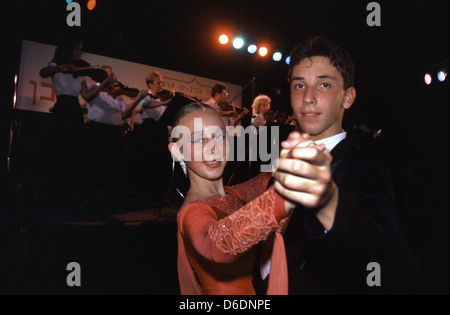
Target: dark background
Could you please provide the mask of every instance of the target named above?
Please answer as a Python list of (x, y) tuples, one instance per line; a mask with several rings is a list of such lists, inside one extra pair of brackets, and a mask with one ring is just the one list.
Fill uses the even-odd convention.
[[(2, 199), (4, 203), (0, 217), (3, 226), (11, 228), (11, 242), (0, 238), (0, 244), (9, 244), (22, 235), (10, 224), (11, 210), (27, 206), (25, 199), (32, 200), (39, 188), (46, 159), (47, 115), (35, 113), (17, 113), (12, 111), (13, 77), (18, 71), (21, 40), (26, 39), (55, 45), (61, 37), (76, 33), (84, 39), (84, 51), (220, 80), (245, 86), (254, 75), (256, 79), (254, 87), (243, 92), (243, 105), (249, 107), (255, 94), (264, 93), (272, 97), (272, 107), (290, 114), (286, 64), (248, 54), (245, 50), (240, 51), (218, 45), (217, 37), (222, 29), (227, 28), (255, 40), (262, 39), (288, 53), (296, 43), (309, 36), (324, 34), (349, 50), (355, 61), (357, 98), (345, 119), (345, 128), (350, 132), (354, 124), (366, 124), (375, 129), (383, 129), (382, 135), (372, 147), (374, 153), (383, 159), (389, 167), (396, 190), (399, 212), (411, 245), (422, 264), (424, 294), (448, 294), (448, 238), (449, 234), (448, 201), (449, 190), (448, 171), (449, 123), (448, 80), (444, 83), (437, 82), (435, 75), (441, 62), (448, 66), (448, 0), (420, 1), (376, 1), (381, 5), (382, 27), (369, 27), (366, 23), (368, 1), (339, 1), (335, 0), (295, 1), (280, 0), (268, 3), (260, 1), (129, 1), (117, 3), (99, 0), (94, 11), (88, 11), (85, 6), (86, 1), (78, 1), (83, 7), (81, 27), (69, 28), (66, 23), (66, 1), (24, 1), (3, 3), (0, 21), (0, 63), (1, 75), (0, 110), (0, 170), (2, 178)], [(15, 143), (13, 155), (13, 172), (6, 172), (6, 163), (10, 123), (20, 121), (21, 137)], [(426, 71), (432, 71), (434, 78), (433, 84), (427, 87), (422, 79)], [(148, 239), (133, 230), (125, 235), (144, 242)], [(143, 229), (147, 238), (155, 231)]]

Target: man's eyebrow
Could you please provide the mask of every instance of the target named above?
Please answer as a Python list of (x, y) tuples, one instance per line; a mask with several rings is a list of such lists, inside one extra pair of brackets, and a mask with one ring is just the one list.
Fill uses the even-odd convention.
[(335, 81), (337, 80), (335, 76), (331, 75), (319, 75), (321, 76), (317, 76), (316, 79), (331, 79)]
[[(318, 75), (320, 76), (316, 76), (315, 79), (331, 79), (335, 81), (337, 80), (335, 76), (331, 75)], [(301, 81), (306, 79), (303, 77), (293, 77), (291, 80), (292, 81), (299, 80)]]

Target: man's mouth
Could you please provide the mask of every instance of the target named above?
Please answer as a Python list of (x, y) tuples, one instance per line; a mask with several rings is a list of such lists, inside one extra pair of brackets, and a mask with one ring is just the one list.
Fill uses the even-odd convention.
[(302, 116), (306, 119), (312, 119), (316, 118), (320, 116), (320, 113), (302, 113)]

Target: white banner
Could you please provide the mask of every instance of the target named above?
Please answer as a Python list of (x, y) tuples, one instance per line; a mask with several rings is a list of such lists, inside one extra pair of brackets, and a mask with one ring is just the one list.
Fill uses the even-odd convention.
[[(117, 77), (117, 80), (130, 87), (141, 89), (148, 89), (145, 82), (145, 78), (147, 74), (153, 71), (157, 71), (163, 75), (164, 85), (164, 89), (183, 93), (189, 96), (197, 98), (207, 102), (211, 96), (211, 90), (215, 83), (220, 83), (227, 87), (231, 97), (240, 94), (242, 87), (238, 85), (165, 69), (131, 62), (84, 52), (82, 59), (88, 62), (93, 66), (108, 65), (112, 67)], [(54, 55), (56, 47), (31, 41), (23, 40), (16, 107), (18, 109), (48, 113), (56, 101), (56, 99), (51, 80), (51, 78), (41, 78), (39, 75), (40, 70), (48, 64), (52, 59)], [(236, 104), (242, 104), (242, 98), (240, 95), (235, 101)], [(90, 78), (86, 78), (86, 82), (94, 84)], [(85, 105), (85, 102), (80, 96), (80, 103)]]

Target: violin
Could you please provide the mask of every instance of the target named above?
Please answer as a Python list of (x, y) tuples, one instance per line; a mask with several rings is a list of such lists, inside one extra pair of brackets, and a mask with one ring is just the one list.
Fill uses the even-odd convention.
[(76, 67), (72, 71), (73, 76), (76, 78), (82, 76), (87, 76), (91, 78), (93, 80), (97, 82), (103, 82), (108, 76), (107, 72), (103, 70), (98, 66), (92, 66), (87, 62), (85, 60), (79, 59), (75, 59), (77, 60), (73, 60), (70, 64), (74, 65)]
[(224, 111), (232, 111), (234, 107), (235, 108), (237, 113), (239, 114), (243, 112), (244, 108), (240, 106), (232, 104), (231, 102), (223, 102), (218, 104), (221, 110)]
[(283, 124), (289, 123), (290, 122), (289, 118), (292, 118), (285, 113), (278, 111), (275, 112), (275, 111), (271, 109), (266, 113), (264, 115), (264, 119), (268, 122), (275, 122)]
[(183, 98), (191, 100), (193, 102), (201, 103), (203, 101), (193, 96), (187, 95), (181, 92), (178, 92), (166, 90), (165, 89), (158, 93), (157, 92), (156, 98), (157, 98), (164, 102), (165, 101), (174, 99), (177, 96), (179, 96)]
[(175, 92), (172, 92), (168, 90), (163, 89), (161, 92), (157, 93), (156, 98), (157, 98), (164, 102), (165, 101), (170, 100), (168, 99), (173, 99), (174, 95), (175, 97)]
[(133, 98), (137, 97), (140, 91), (139, 89), (126, 86), (120, 82), (119, 81), (115, 81), (115, 85), (113, 90), (112, 93), (113, 94), (118, 96), (119, 95), (124, 95), (128, 97)]

